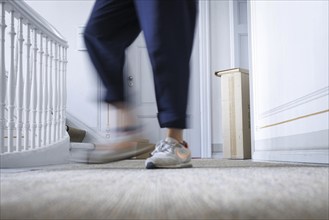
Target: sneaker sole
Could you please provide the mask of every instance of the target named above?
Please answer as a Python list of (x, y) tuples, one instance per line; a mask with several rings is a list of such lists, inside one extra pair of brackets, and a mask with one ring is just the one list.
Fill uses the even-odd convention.
[(193, 166), (191, 162), (178, 164), (174, 165), (170, 165), (162, 166), (156, 165), (152, 162), (148, 162), (146, 166), (146, 169), (169, 169), (186, 168), (192, 168)]

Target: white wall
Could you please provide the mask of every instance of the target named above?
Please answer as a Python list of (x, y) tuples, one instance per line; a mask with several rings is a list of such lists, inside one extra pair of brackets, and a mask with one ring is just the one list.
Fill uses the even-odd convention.
[(214, 77), (214, 72), (230, 68), (230, 34), (229, 5), (229, 1), (210, 1), (210, 43), (211, 47), (210, 62), (211, 67), (210, 68), (212, 76), (212, 131), (212, 135), (213, 151), (220, 151), (223, 141), (223, 137), (221, 125), (221, 95), (220, 78), (215, 76)]
[(98, 80), (92, 65), (86, 52), (78, 50), (80, 46), (82, 38), (81, 31), (78, 27), (84, 26), (90, 14), (94, 1), (95, 0), (73, 1), (62, 1), (54, 0), (40, 1), (26, 0), (27, 3), (55, 27), (66, 39), (69, 45), (68, 52), (67, 87), (67, 112), (74, 116), (91, 128), (98, 128), (97, 109), (98, 108), (97, 101), (97, 87)]
[(251, 66), (253, 109), (253, 133), (254, 159), (263, 159), (316, 162), (328, 162), (328, 111), (329, 107), (328, 98), (329, 89), (328, 80), (328, 1), (250, 1), (251, 50), (252, 60)]

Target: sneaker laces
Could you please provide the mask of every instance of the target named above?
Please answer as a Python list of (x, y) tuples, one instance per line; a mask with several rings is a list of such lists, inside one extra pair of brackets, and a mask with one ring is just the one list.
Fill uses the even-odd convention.
[(155, 150), (150, 154), (153, 155), (160, 152), (166, 152), (170, 153), (173, 152), (173, 147), (177, 144), (175, 143), (169, 143), (168, 141), (164, 140), (160, 141), (155, 147)]

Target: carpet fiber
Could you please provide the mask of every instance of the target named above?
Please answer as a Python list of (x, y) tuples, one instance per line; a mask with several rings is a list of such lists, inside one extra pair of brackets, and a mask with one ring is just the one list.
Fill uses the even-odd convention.
[(70, 164), (65, 165), (28, 169), (1, 169), (1, 219), (328, 219), (328, 189), (329, 167), (315, 165), (255, 162), (243, 160), (213, 160), (193, 160), (194, 168), (163, 170), (165, 169), (149, 170), (144, 169), (144, 160), (127, 160), (108, 164), (98, 165)]

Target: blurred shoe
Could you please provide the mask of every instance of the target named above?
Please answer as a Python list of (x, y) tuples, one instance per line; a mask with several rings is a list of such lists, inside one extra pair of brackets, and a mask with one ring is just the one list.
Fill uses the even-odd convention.
[(71, 143), (70, 154), (70, 161), (80, 163), (97, 164), (106, 163), (132, 158), (154, 149), (154, 144), (152, 144), (147, 141), (143, 141), (139, 140), (140, 141), (128, 141), (118, 142), (106, 144), (78, 143)]
[(111, 137), (111, 142), (103, 144), (83, 143), (71, 143), (70, 154), (70, 161), (80, 163), (94, 163), (92, 164), (106, 163), (132, 158), (150, 151), (154, 150), (154, 144), (150, 144), (148, 140), (139, 138), (141, 132), (140, 127), (133, 128), (125, 129), (121, 129), (112, 133), (116, 133), (113, 138)]

